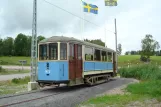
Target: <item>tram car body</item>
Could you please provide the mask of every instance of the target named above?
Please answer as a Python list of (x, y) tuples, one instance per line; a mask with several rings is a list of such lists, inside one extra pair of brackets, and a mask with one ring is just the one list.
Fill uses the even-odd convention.
[(82, 84), (87, 84), (91, 85), (103, 82), (108, 81), (109, 78), (114, 76), (116, 73), (116, 60), (115, 62), (116, 53), (114, 50), (101, 46), (83, 41), (73, 38), (61, 36), (54, 36), (43, 40), (39, 42), (38, 47), (38, 76), (37, 81), (41, 87), (42, 86), (55, 84), (59, 85), (63, 83), (63, 84), (67, 84), (69, 86), (77, 85)]

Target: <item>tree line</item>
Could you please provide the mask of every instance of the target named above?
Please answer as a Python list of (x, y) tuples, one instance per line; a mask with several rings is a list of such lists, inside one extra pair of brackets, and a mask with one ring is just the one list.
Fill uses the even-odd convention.
[[(26, 34), (19, 33), (16, 37), (15, 39), (11, 37), (6, 37), (8, 38), (2, 39), (0, 37), (0, 56), (31, 56), (31, 44), (32, 36), (24, 35)], [(100, 39), (91, 40), (85, 39), (83, 40), (89, 42), (99, 45), (100, 45), (105, 47), (105, 43)], [(38, 35), (37, 42), (37, 43), (42, 40), (46, 38), (45, 37), (40, 35), (39, 37)]]
[[(125, 55), (141, 55), (142, 53), (141, 52), (143, 51), (139, 50), (137, 51), (133, 50), (131, 51), (129, 51), (125, 52)], [(153, 55), (157, 56), (161, 56), (161, 50), (157, 51), (155, 51), (154, 50)]]
[[(15, 39), (11, 37), (6, 37), (8, 38), (2, 39), (0, 37), (0, 56), (31, 56), (31, 44), (32, 36), (29, 36), (21, 33), (17, 35)], [(45, 37), (40, 35), (39, 37), (38, 35), (37, 42), (38, 42), (44, 39), (45, 39)]]

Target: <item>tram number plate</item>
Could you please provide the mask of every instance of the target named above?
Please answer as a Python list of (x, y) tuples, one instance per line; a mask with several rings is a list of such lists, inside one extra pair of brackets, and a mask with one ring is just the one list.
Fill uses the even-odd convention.
[(49, 74), (50, 72), (50, 70), (45, 70), (45, 72)]

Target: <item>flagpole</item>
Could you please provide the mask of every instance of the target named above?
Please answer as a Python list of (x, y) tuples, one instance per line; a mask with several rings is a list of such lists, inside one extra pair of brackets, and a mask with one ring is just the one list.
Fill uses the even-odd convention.
[(84, 18), (83, 7), (83, 3), (82, 5), (83, 1), (81, 0), (80, 0), (81, 2), (81, 18), (82, 16), (81, 23), (81, 38), (83, 42), (83, 38), (84, 26)]

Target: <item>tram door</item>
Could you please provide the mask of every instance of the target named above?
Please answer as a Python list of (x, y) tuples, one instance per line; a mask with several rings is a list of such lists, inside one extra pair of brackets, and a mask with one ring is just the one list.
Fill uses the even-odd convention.
[(70, 44), (69, 48), (70, 46), (69, 53), (69, 79), (72, 80), (76, 79), (77, 78), (82, 78), (82, 45), (74, 44)]

